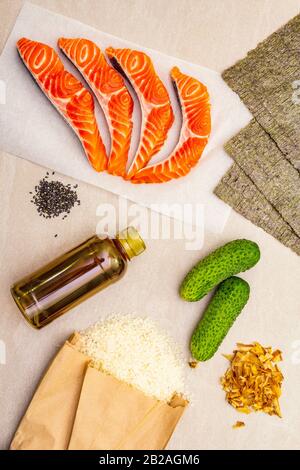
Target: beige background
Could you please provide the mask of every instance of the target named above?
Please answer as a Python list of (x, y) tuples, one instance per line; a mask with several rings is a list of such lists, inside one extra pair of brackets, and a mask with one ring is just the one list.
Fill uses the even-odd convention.
[[(299, 449), (300, 445), (300, 321), (300, 265), (298, 257), (261, 230), (233, 212), (222, 235), (205, 234), (204, 246), (202, 252), (186, 251), (184, 240), (147, 240), (147, 253), (133, 261), (125, 279), (102, 294), (94, 297), (61, 319), (41, 331), (35, 331), (26, 325), (10, 298), (9, 287), (15, 280), (95, 232), (97, 222), (96, 209), (99, 204), (107, 202), (117, 205), (117, 197), (105, 191), (80, 183), (78, 192), (83, 205), (75, 209), (68, 220), (43, 221), (39, 218), (30, 203), (28, 193), (45, 173), (43, 168), (2, 153), (0, 163), (0, 203), (1, 207), (0, 254), (0, 296), (1, 300), (0, 339), (6, 345), (6, 365), (0, 364), (0, 409), (1, 421), (0, 448), (7, 448), (16, 426), (30, 399), (44, 367), (65, 338), (75, 329), (82, 329), (102, 316), (112, 313), (138, 313), (156, 318), (181, 344), (187, 358), (189, 336), (207, 301), (191, 304), (181, 301), (177, 294), (178, 284), (189, 267), (201, 256), (218, 245), (235, 238), (249, 238), (259, 242), (263, 257), (256, 268), (242, 276), (251, 283), (251, 298), (245, 310), (231, 330), (215, 357), (195, 370), (186, 369), (193, 402), (178, 427), (169, 446), (173, 449), (211, 449), (288, 448)], [(75, 1), (33, 0), (37, 4), (78, 19), (102, 30), (155, 49), (220, 71), (241, 57), (258, 42), (299, 12), (299, 0), (167, 0), (98, 0)], [(236, 341), (248, 342), (253, 340), (281, 348), (284, 353), (283, 369), (285, 380), (281, 402), (283, 419), (260, 414), (245, 416), (237, 414), (226, 402), (218, 381), (227, 364), (221, 353), (232, 351)], [(0, 0), (0, 48), (2, 48), (22, 4), (21, 0)], [(244, 420), (247, 427), (235, 431), (230, 427), (238, 419)]]

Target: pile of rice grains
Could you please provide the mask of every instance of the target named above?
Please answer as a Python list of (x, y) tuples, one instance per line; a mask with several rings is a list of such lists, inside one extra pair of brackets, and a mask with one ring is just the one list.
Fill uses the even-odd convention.
[(165, 333), (159, 330), (156, 324), (148, 318), (136, 317), (130, 315), (109, 317), (81, 332), (78, 345), (81, 352), (91, 357), (95, 367), (139, 389), (147, 395), (169, 403), (175, 394), (185, 396), (184, 377), (184, 362), (177, 347)]
[(42, 217), (49, 219), (56, 218), (63, 214), (62, 221), (66, 218), (75, 204), (80, 205), (80, 201), (76, 191), (78, 185), (64, 184), (61, 181), (49, 179), (49, 177), (55, 175), (53, 171), (51, 176), (48, 171), (45, 175), (34, 188), (34, 192), (30, 191), (31, 201), (36, 207), (38, 214)]
[[(225, 374), (221, 379), (221, 383), (226, 394), (226, 398), (229, 403), (240, 412), (248, 414), (252, 411), (262, 411), (270, 415), (276, 415), (281, 417), (279, 402), (283, 377), (277, 363), (282, 361), (281, 351), (277, 350), (273, 351), (272, 347), (263, 347), (257, 342), (247, 345), (238, 343), (237, 348), (232, 355), (223, 355), (230, 361), (230, 365)], [(237, 422), (234, 428), (242, 427), (244, 422)]]

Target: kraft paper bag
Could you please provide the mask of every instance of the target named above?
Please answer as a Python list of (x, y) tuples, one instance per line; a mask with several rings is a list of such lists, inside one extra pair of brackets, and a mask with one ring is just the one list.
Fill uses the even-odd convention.
[(63, 346), (54, 359), (43, 377), (31, 402), (18, 428), (11, 444), (10, 450), (84, 450), (91, 449), (100, 450), (105, 449), (109, 450), (120, 449), (159, 450), (165, 448), (187, 404), (181, 397), (174, 397), (170, 405), (149, 396), (119, 380), (92, 367), (90, 358), (79, 352), (77, 343), (81, 335), (75, 333)]
[(180, 397), (175, 397), (170, 404), (155, 399), (130, 386), (114, 377), (104, 373), (89, 365), (87, 368), (81, 393), (73, 429), (69, 446), (69, 450), (151, 450), (160, 450), (165, 448), (175, 428), (187, 405), (187, 401)]
[(41, 381), (31, 402), (17, 430), (10, 447), (11, 450), (67, 450), (76, 412), (86, 368), (90, 359), (75, 349), (75, 345), (79, 338), (79, 334), (74, 334), (62, 347), (50, 365)]

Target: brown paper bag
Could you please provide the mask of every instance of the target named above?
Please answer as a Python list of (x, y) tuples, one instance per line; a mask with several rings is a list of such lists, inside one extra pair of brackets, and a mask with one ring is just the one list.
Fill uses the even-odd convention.
[(34, 396), (17, 430), (10, 447), (11, 450), (66, 450), (68, 446), (78, 403), (86, 368), (90, 359), (76, 350), (75, 345), (80, 335), (74, 334), (64, 345), (53, 360), (40, 383)]
[(187, 404), (182, 398), (176, 396), (170, 405), (147, 396), (142, 392), (111, 376), (101, 372), (88, 365), (83, 385), (69, 446), (70, 451), (79, 449), (88, 450), (160, 450), (165, 448)]
[(56, 450), (77, 449), (130, 449), (148, 450), (162, 449), (166, 446), (188, 402), (179, 397), (175, 398), (170, 405), (147, 396), (141, 392), (109, 375), (103, 373), (89, 366), (90, 358), (76, 350), (76, 344), (80, 336), (76, 332), (63, 346), (50, 365), (39, 385), (35, 394), (18, 428), (11, 444), (11, 450)]

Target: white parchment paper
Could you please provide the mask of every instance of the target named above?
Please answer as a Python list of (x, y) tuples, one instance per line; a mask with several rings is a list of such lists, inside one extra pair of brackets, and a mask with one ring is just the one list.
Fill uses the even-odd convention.
[[(170, 70), (175, 64), (185, 73), (196, 77), (207, 86), (211, 97), (212, 113), (212, 135), (198, 166), (186, 177), (159, 185), (134, 185), (119, 178), (104, 173), (98, 174), (88, 164), (79, 141), (71, 129), (67, 125), (40, 90), (20, 60), (16, 48), (16, 43), (19, 38), (24, 37), (47, 43), (58, 51), (57, 41), (60, 36), (69, 37), (83, 37), (95, 41), (102, 50), (109, 46), (141, 49), (139, 46), (97, 30), (70, 18), (50, 12), (27, 2), (20, 13), (0, 58), (0, 80), (5, 84), (6, 94), (5, 104), (0, 106), (0, 146), (3, 150), (64, 174), (103, 188), (119, 195), (168, 215), (172, 212), (172, 216), (189, 224), (198, 225), (204, 223), (205, 229), (215, 232), (221, 232), (229, 214), (230, 209), (213, 194), (213, 189), (232, 162), (221, 147), (227, 140), (249, 122), (251, 116), (239, 99), (227, 86), (217, 72), (147, 49), (141, 48), (151, 56), (157, 71), (169, 90), (176, 118), (163, 149), (152, 159), (151, 163), (163, 159), (172, 151), (179, 134), (181, 118), (179, 109), (169, 76)], [(140, 110), (135, 98), (134, 131), (130, 154), (131, 159), (137, 146), (139, 135)], [(109, 151), (109, 136), (104, 117), (97, 103), (96, 112), (101, 134)], [(191, 204), (195, 210), (173, 212), (172, 204)], [(85, 83), (80, 75), (63, 54), (59, 53), (66, 67)], [(200, 204), (205, 218), (194, 216)]]

